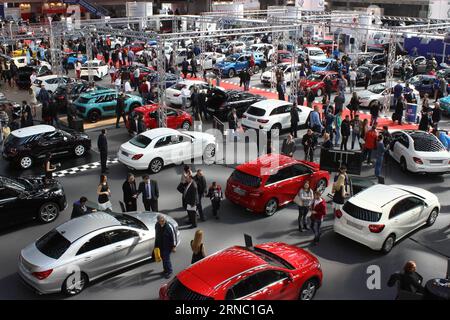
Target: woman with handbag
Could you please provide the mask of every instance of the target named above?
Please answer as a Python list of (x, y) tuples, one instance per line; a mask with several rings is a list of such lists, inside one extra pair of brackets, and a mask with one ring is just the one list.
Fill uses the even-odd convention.
[(97, 189), (98, 199), (98, 204), (99, 210), (106, 211), (112, 211), (112, 205), (110, 201), (111, 192), (108, 184), (106, 175), (101, 174), (100, 178), (100, 182)]
[(339, 169), (339, 173), (337, 177), (337, 178), (332, 187), (333, 198), (334, 210), (340, 210), (345, 201), (345, 198), (347, 194), (346, 187), (347, 189), (347, 181), (346, 168), (342, 167)]
[(314, 197), (312, 189), (310, 187), (310, 182), (306, 181), (303, 186), (299, 191), (296, 198), (298, 206), (298, 213), (299, 211), (298, 219), (298, 223), (299, 231), (302, 232), (305, 230), (310, 230), (306, 223), (307, 215), (311, 207)]
[(199, 229), (195, 233), (194, 239), (190, 243), (192, 251), (193, 252), (192, 257), (191, 264), (193, 264), (201, 260), (206, 257), (203, 241), (203, 231)]

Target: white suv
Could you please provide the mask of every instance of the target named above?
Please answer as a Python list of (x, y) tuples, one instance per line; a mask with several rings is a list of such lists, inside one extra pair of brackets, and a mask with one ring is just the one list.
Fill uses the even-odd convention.
[(389, 253), (396, 242), (410, 233), (424, 225), (431, 226), (436, 220), (440, 210), (440, 204), (437, 196), (423, 189), (415, 187), (400, 185), (387, 185), (379, 184), (370, 187), (350, 198), (344, 205), (341, 210), (335, 210), (334, 232), (344, 236), (362, 244), (374, 250), (379, 250), (385, 253)]
[[(248, 110), (242, 115), (242, 124), (244, 128), (260, 129), (265, 131), (269, 131), (272, 129), (276, 129), (280, 130), (290, 129), (291, 125), (291, 117), (290, 113), (293, 106), (292, 103), (275, 99), (268, 99), (256, 103), (250, 106)], [(297, 110), (299, 115), (299, 121), (298, 126), (301, 128), (305, 126), (310, 113), (312, 109), (305, 106), (297, 106)]]

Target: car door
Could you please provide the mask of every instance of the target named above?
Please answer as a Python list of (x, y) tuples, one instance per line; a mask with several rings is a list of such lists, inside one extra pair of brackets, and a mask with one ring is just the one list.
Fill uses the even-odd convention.
[(178, 116), (177, 112), (173, 109), (168, 108), (166, 109), (167, 123), (167, 127), (169, 128), (173, 128), (175, 129), (179, 127), (178, 120)]
[(175, 152), (174, 154), (176, 158), (177, 163), (182, 161), (187, 160), (198, 157), (202, 155), (202, 147), (200, 144), (202, 143), (201, 139), (195, 139), (183, 134), (178, 134), (173, 142), (171, 143), (175, 145)]
[(22, 216), (24, 207), (26, 207), (24, 200), (20, 201), (18, 200), (19, 192), (16, 190), (8, 187), (4, 185), (0, 185), (0, 227), (7, 226), (17, 222), (17, 221), (21, 220), (20, 216)]
[(414, 197), (408, 197), (401, 200), (394, 205), (391, 210), (389, 216), (389, 220), (391, 228), (391, 232), (395, 232), (397, 240), (403, 237), (416, 228), (421, 222), (420, 218), (424, 207), (419, 205), (417, 201), (410, 199)]
[(292, 182), (291, 169), (288, 167), (279, 169), (276, 173), (272, 174), (267, 180), (265, 184), (265, 189), (270, 196), (271, 199), (273, 197), (278, 199), (278, 204), (281, 205), (293, 199), (295, 195), (295, 193), (293, 197), (293, 192), (296, 193), (292, 189)]
[(300, 127), (305, 126), (309, 117), (310, 112), (304, 111), (308, 109), (305, 109), (305, 110), (300, 107), (297, 106), (296, 108), (298, 113), (299, 118), (298, 125)]
[(266, 300), (297, 300), (299, 292), (297, 292), (295, 287), (290, 279), (288, 274), (279, 270), (265, 270), (257, 273), (258, 280), (262, 287), (260, 291), (260, 297)]
[(313, 171), (309, 168), (301, 164), (293, 164), (293, 165), (289, 167), (291, 171), (290, 175), (292, 176), (292, 186), (290, 187), (293, 198), (303, 186), (306, 181), (310, 181), (312, 186), (311, 178)]
[(56, 131), (46, 133), (41, 136), (38, 142), (40, 153), (39, 158), (42, 158), (46, 153), (50, 153), (54, 156), (60, 156), (67, 153), (66, 148), (66, 141), (64, 141), (64, 136), (60, 130), (54, 130)]
[(177, 138), (176, 137), (175, 135), (169, 135), (162, 137), (156, 142), (154, 146), (154, 150), (155, 156), (161, 157), (163, 159), (164, 163), (164, 164), (168, 164), (173, 163), (174, 159), (174, 150), (177, 146), (174, 144), (172, 144), (172, 140)]
[(241, 71), (246, 68), (248, 67), (248, 56), (246, 55), (242, 55), (237, 59), (236, 66), (236, 71)]
[(283, 129), (289, 129), (291, 126), (291, 119), (290, 113), (292, 106), (293, 105), (285, 105), (280, 107), (280, 113), (278, 114), (279, 120), (281, 124)]
[(102, 105), (103, 112), (103, 116), (110, 116), (114, 115), (116, 106), (117, 104), (117, 93), (110, 93), (105, 95)]
[(147, 255), (151, 255), (151, 249), (148, 242), (144, 241), (142, 242), (138, 232), (134, 230), (123, 228), (117, 228), (117, 229), (106, 232), (106, 235), (110, 242), (113, 246), (114, 253), (116, 260), (116, 264), (117, 268), (121, 268), (136, 262), (140, 260), (144, 257), (144, 250)]
[(402, 155), (405, 159), (407, 163), (409, 159), (408, 154), (409, 144), (409, 140), (407, 136), (403, 133), (400, 133), (394, 144), (393, 149), (393, 154), (395, 159), (399, 162), (401, 161), (401, 160)]
[(257, 275), (258, 274), (253, 274), (246, 277), (242, 277), (241, 280), (228, 289), (225, 299), (228, 300), (262, 300), (266, 299), (265, 293), (261, 292), (262, 286)]
[(75, 255), (73, 262), (79, 266), (80, 270), (88, 274), (89, 278), (92, 279), (103, 275), (117, 269), (117, 262), (114, 253), (114, 248), (115, 244), (110, 243), (107, 237), (107, 231), (91, 237), (84, 238), (78, 241), (85, 241)]

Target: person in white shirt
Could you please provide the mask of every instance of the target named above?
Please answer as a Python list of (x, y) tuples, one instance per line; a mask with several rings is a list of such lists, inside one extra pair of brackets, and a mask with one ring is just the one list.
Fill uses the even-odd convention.
[(30, 77), (30, 81), (32, 85), (35, 81), (37, 77), (36, 73), (34, 70), (31, 76)]
[(133, 91), (129, 80), (126, 80), (124, 84), (124, 89), (125, 93), (132, 93), (132, 91)]
[(82, 65), (80, 60), (77, 60), (75, 64), (76, 78), (79, 79), (81, 78), (81, 69)]
[(121, 80), (120, 76), (116, 78), (114, 84), (117, 91), (120, 91), (121, 89), (122, 84), (122, 80)]
[(111, 84), (113, 84), (115, 80), (115, 75), (117, 70), (116, 69), (113, 63), (111, 63), (110, 67), (109, 72), (111, 79)]
[(185, 86), (181, 89), (182, 107), (183, 110), (186, 109), (187, 105), (187, 101), (189, 97), (190, 99), (191, 93), (191, 92), (187, 86)]
[(350, 86), (350, 93), (351, 93), (355, 90), (356, 84), (357, 73), (355, 69), (353, 68), (351, 68), (349, 72)]

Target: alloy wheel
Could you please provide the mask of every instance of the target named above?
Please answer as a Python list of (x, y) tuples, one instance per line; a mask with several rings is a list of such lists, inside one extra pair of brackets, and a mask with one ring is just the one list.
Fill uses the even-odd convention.
[(162, 166), (162, 161), (159, 159), (155, 159), (151, 161), (150, 168), (153, 173), (157, 173), (161, 170)]
[(87, 283), (87, 280), (86, 275), (82, 274), (84, 273), (79, 273), (78, 275), (75, 273), (69, 276), (66, 280), (64, 284), (64, 290), (67, 295), (76, 295), (83, 291)]
[(32, 157), (24, 156), (26, 157), (22, 157), (20, 161), (20, 165), (23, 169), (27, 169), (31, 167), (32, 166), (32, 162), (33, 162), (31, 158)]
[(315, 283), (313, 280), (309, 280), (303, 287), (301, 293), (300, 299), (305, 301), (312, 300), (315, 295), (317, 288)]
[(267, 216), (271, 216), (276, 212), (278, 205), (276, 199), (272, 199), (268, 201), (265, 208), (265, 213)]
[(81, 156), (85, 153), (85, 147), (81, 145), (78, 145), (76, 146), (74, 151), (76, 156), (80, 157)]
[(41, 221), (48, 223), (54, 221), (57, 217), (59, 213), (59, 210), (56, 205), (52, 203), (48, 203), (48, 204), (43, 205), (40, 210), (39, 216)]
[(430, 226), (434, 224), (438, 216), (438, 212), (435, 208), (430, 214), (429, 219), (428, 217), (427, 225)]

